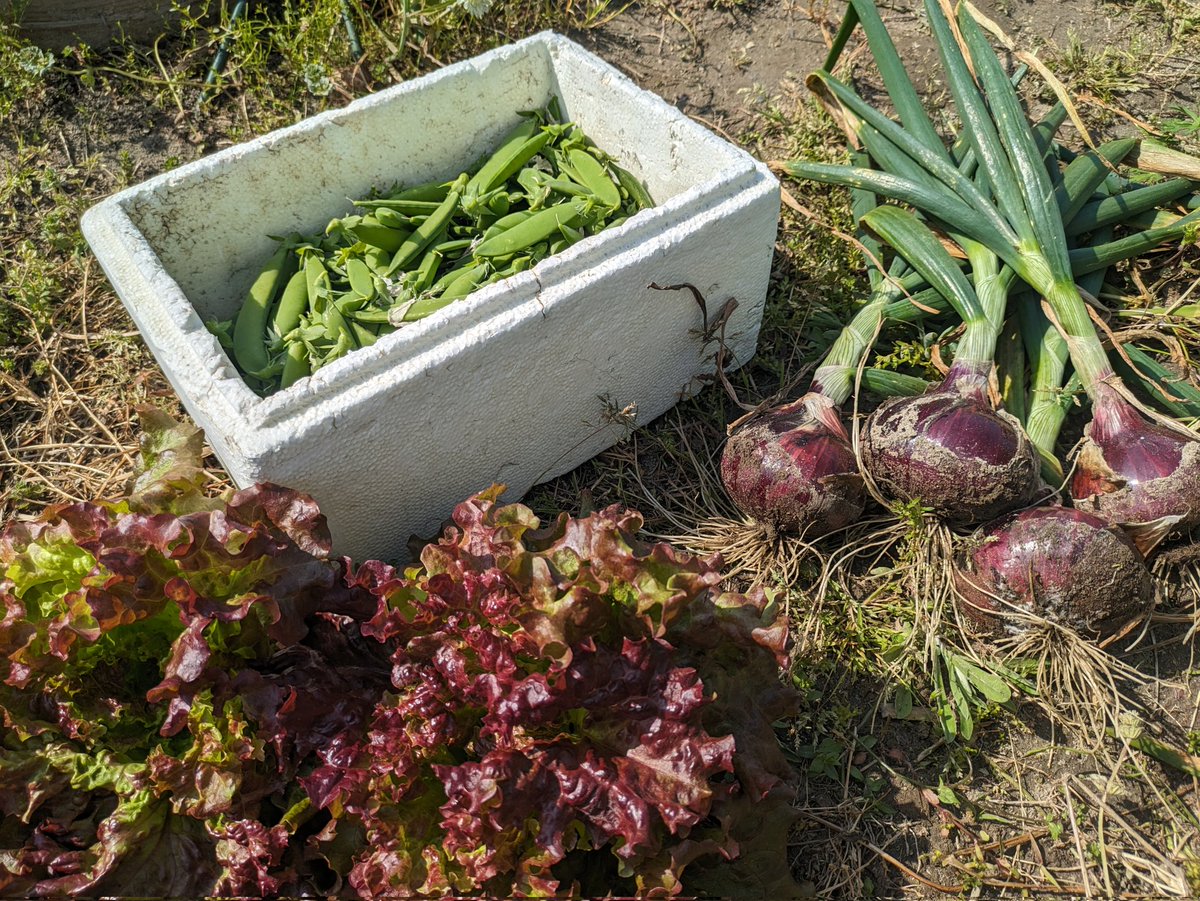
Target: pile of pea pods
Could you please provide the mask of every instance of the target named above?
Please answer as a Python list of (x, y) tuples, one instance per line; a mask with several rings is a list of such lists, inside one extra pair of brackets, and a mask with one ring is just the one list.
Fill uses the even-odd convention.
[(382, 336), (421, 319), (480, 288), (531, 267), (585, 237), (617, 225), (654, 203), (643, 185), (591, 143), (574, 123), (558, 123), (549, 109), (526, 114), (473, 173), (352, 201), (362, 212), (332, 220), (322, 235), (306, 238), (296, 233), (280, 240), (280, 246), (255, 281), (235, 319), (210, 325), (251, 387), (264, 395), (280, 390), (350, 352), (371, 345)]

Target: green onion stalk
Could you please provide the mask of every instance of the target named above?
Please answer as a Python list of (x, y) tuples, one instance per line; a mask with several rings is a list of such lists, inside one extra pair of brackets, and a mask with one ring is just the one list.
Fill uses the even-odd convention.
[[(835, 340), (816, 371), (808, 392), (796, 401), (755, 414), (732, 434), (723, 451), (721, 472), (728, 495), (745, 514), (812, 539), (846, 527), (860, 516), (867, 498), (858, 462), (840, 415), (840, 408), (852, 394), (859, 379), (887, 397), (923, 395), (926, 382), (899, 374), (863, 368), (862, 363), (886, 318), (914, 320), (928, 308), (922, 299), (941, 312), (948, 308), (936, 287), (911, 295), (929, 282), (927, 271), (907, 272), (910, 261), (898, 255), (886, 277), (874, 264), (868, 269), (873, 289), (869, 300)], [(982, 354), (995, 340), (994, 320), (1003, 316), (1003, 289), (986, 316), (976, 303), (972, 308), (978, 314), (965, 344), (978, 343)], [(843, 107), (843, 120), (860, 132), (870, 153), (888, 154), (894, 149), (879, 133)], [(886, 221), (898, 210), (875, 210), (876, 196), (867, 189), (852, 190), (855, 219), (864, 220), (874, 213)], [(864, 9), (864, 26), (887, 42), (890, 57), (880, 65), (903, 73), (903, 67), (872, 6)], [(858, 11), (852, 6), (824, 69), (831, 69), (846, 39), (859, 20)], [(906, 77), (888, 79), (902, 95), (897, 107), (920, 109), (918, 95)], [(961, 141), (953, 153), (962, 176), (971, 177), (978, 165), (974, 156)], [(882, 248), (871, 234), (864, 234), (862, 241), (876, 264)], [(941, 147), (940, 139), (922, 116), (915, 120), (927, 139)], [(1047, 140), (1066, 115), (1061, 109), (1052, 114)], [(955, 372), (966, 386), (966, 354), (960, 353), (961, 362)], [(953, 277), (964, 280), (953, 261), (946, 260)], [(836, 94), (822, 94), (827, 103), (838, 104)], [(1019, 429), (1008, 429), (1027, 448)], [(952, 156), (942, 150), (948, 165)]]

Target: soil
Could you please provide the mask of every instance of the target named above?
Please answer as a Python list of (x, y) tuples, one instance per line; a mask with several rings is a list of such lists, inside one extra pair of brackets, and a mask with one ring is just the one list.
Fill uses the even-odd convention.
[[(671, 4), (642, 3), (633, 6), (601, 28), (571, 35), (620, 68), (636, 80), (696, 118), (737, 135), (752, 125), (761, 100), (789, 95), (808, 73), (822, 64), (841, 15), (840, 5), (796, 0), (729, 0), (726, 4), (709, 0), (684, 0)], [(1021, 49), (1067, 48), (1074, 38), (1083, 48), (1129, 48), (1132, 42), (1153, 39), (1153, 34), (1119, 6), (1087, 0), (985, 0), (975, 5), (1000, 25)], [(941, 89), (932, 73), (940, 69), (932, 40), (919, 11), (920, 2), (879, 3), (895, 43), (919, 87), (931, 93)], [(1198, 94), (1200, 77), (1195, 61), (1176, 56), (1156, 58), (1156, 66), (1179, 77), (1168, 79), (1170, 86), (1139, 92), (1130, 111), (1143, 117), (1160, 113)]]

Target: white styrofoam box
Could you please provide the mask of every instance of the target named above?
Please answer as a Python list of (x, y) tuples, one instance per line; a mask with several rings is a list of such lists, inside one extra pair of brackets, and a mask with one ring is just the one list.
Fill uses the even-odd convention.
[[(716, 344), (702, 337), (702, 312), (688, 292), (650, 290), (649, 284), (692, 283), (714, 311), (731, 296), (739, 302), (724, 335), (734, 363), (747, 363), (754, 351), (768, 282), (779, 209), (779, 185), (765, 166), (700, 126), (599, 59), (558, 34), (544, 32), (181, 167), (106, 199), (83, 216), (83, 233), (174, 388), (237, 485), (269, 480), (311, 493), (329, 519), (336, 551), (356, 557), (402, 557), (410, 534), (431, 535), (461, 499), (498, 481), (514, 496), (585, 461), (625, 436), (630, 416), (611, 415), (628, 407), (643, 425), (698, 389), (698, 375), (713, 372)], [(262, 399), (246, 386), (204, 322), (232, 317), (275, 245), (268, 235), (317, 232), (372, 188), (453, 177), (485, 155), (523, 111), (542, 107), (557, 96), (562, 113), (647, 185), (657, 205), (509, 279), (496, 283), (319, 370), (281, 393)]]

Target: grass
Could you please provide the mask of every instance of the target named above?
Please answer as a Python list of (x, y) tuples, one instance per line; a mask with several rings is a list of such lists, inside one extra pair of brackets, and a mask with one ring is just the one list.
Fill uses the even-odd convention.
[(1128, 48), (1120, 49), (1110, 45), (1090, 46), (1074, 31), (1068, 33), (1067, 47), (1047, 53), (1046, 64), (1077, 94), (1086, 92), (1106, 101), (1112, 101), (1119, 96), (1142, 90), (1149, 86), (1144, 68), (1148, 54), (1140, 39), (1134, 39)]
[[(727, 425), (741, 410), (803, 386), (814, 361), (865, 294), (859, 251), (834, 234), (853, 229), (847, 197), (834, 189), (789, 183), (784, 186), (805, 211), (783, 214), (757, 357), (729, 377), (736, 400), (715, 383), (577, 470), (535, 489), (526, 500), (541, 515), (621, 504), (642, 510), (648, 534), (725, 557), (735, 585), (746, 588), (752, 579), (782, 597), (792, 615), (797, 654), (789, 676), (805, 697), (804, 709), (778, 732), (800, 775), (799, 821), (792, 838), (793, 869), (821, 897), (1041, 894), (1152, 897), (1200, 892), (1200, 823), (1195, 812), (1200, 716), (1189, 612), (1173, 613), (1121, 646), (1087, 650), (1088, 668), (1066, 667), (1051, 633), (1040, 633), (1006, 654), (988, 652), (964, 637), (947, 602), (945, 571), (958, 539), (934, 528), (918, 507), (877, 515), (839, 541), (813, 546), (756, 532), (729, 507), (715, 469)], [(352, 6), (364, 56), (353, 60), (336, 0), (310, 4), (285, 3), (231, 24), (229, 4), (192, 6), (177, 35), (150, 46), (120, 45), (105, 53), (74, 46), (48, 56), (0, 30), (0, 374), (0, 520), (35, 513), (49, 503), (119, 493), (132, 468), (137, 445), (135, 407), (144, 402), (182, 412), (81, 239), (78, 215), (100, 196), (216, 149), (543, 27), (602, 28), (628, 14), (619, 1), (497, 3), (477, 18), (461, 4), (395, 0)], [(843, 135), (794, 81), (773, 92), (755, 90), (742, 98), (754, 121), (737, 139), (761, 159), (843, 159)], [(1120, 52), (1076, 43), (1053, 60), (1072, 86), (1117, 104), (1149, 79), (1166, 88), (1150, 43)], [(1159, 305), (1140, 304), (1138, 315), (1169, 323), (1186, 348), (1197, 338), (1188, 316), (1163, 313), (1200, 278), (1195, 250), (1171, 258), (1161, 274), (1116, 279), (1104, 298), (1153, 293)], [(882, 349), (891, 365), (932, 376), (934, 333), (915, 327), (888, 337)], [(1168, 47), (1194, 33), (1185, 4), (1139, 0), (1118, 10), (1151, 25), (1158, 9)], [(1196, 95), (1156, 121), (1181, 142), (1195, 139)], [(646, 6), (695, 53), (694, 34), (675, 21), (686, 11)], [(228, 37), (231, 62), (207, 92), (203, 83), (217, 46)], [(1172, 606), (1178, 612), (1200, 584), (1194, 573), (1181, 579)], [(714, 5), (752, 16), (755, 3), (717, 0)], [(1108, 715), (1115, 689), (1128, 716)], [(1061, 702), (1067, 696), (1092, 700), (1082, 709)], [(214, 459), (214, 488), (225, 484)], [(628, 415), (614, 403), (614, 422)]]

